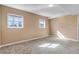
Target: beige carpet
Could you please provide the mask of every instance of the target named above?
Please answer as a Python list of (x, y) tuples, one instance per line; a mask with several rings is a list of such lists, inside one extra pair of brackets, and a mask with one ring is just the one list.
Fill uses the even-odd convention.
[(75, 54), (79, 53), (79, 42), (77, 41), (66, 40), (62, 39), (63, 40), (59, 39), (55, 38), (57, 37), (46, 37), (48, 38), (44, 38), (31, 41), (22, 43), (20, 44), (9, 46), (1, 48), (0, 49), (0, 54)]

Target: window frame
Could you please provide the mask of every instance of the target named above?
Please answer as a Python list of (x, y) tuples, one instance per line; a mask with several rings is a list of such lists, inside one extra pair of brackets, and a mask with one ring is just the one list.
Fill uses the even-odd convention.
[[(43, 28), (41, 29), (46, 28), (46, 23), (45, 19), (41, 18), (42, 19), (39, 19), (39, 28), (40, 28)], [(42, 25), (44, 26), (41, 27), (41, 24), (40, 23), (44, 23)]]
[[(17, 28), (21, 29), (22, 28), (24, 28), (24, 17), (21, 15), (13, 14), (9, 13), (8, 15), (7, 13), (7, 27), (11, 29)], [(22, 20), (21, 24), (22, 22), (22, 26), (20, 27), (19, 26), (15, 27), (13, 26), (12, 28), (9, 24), (9, 21), (10, 23), (9, 18), (10, 16), (14, 16), (14, 19), (15, 17), (20, 18), (21, 17), (22, 18), (21, 22)], [(17, 22), (18, 22), (19, 21), (17, 21)], [(16, 21), (16, 20), (15, 20), (15, 21)]]

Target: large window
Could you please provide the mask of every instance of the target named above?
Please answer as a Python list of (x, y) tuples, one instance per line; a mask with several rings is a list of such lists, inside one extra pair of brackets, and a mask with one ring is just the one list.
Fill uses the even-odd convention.
[(9, 14), (8, 17), (8, 28), (23, 28), (24, 26), (24, 25), (23, 22), (24, 24), (23, 17), (24, 16), (14, 15)]
[(39, 28), (45, 28), (45, 19), (39, 19)]

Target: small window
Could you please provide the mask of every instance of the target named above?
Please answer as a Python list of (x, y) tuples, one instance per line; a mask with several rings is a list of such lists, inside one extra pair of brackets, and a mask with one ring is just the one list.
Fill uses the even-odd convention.
[(44, 19), (40, 19), (39, 22), (39, 28), (45, 28), (45, 20)]
[(8, 15), (8, 28), (23, 28), (24, 26), (23, 21), (24, 23), (23, 19), (23, 16), (12, 15)]

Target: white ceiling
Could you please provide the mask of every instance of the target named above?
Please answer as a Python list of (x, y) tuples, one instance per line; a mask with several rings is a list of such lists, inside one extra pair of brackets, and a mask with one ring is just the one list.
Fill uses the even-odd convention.
[(27, 11), (37, 14), (44, 16), (46, 16), (50, 18), (54, 18), (66, 15), (79, 15), (79, 4), (54, 4), (54, 6), (52, 7), (48, 7), (48, 4), (5, 4), (5, 6), (7, 6), (19, 9), (26, 11)]

